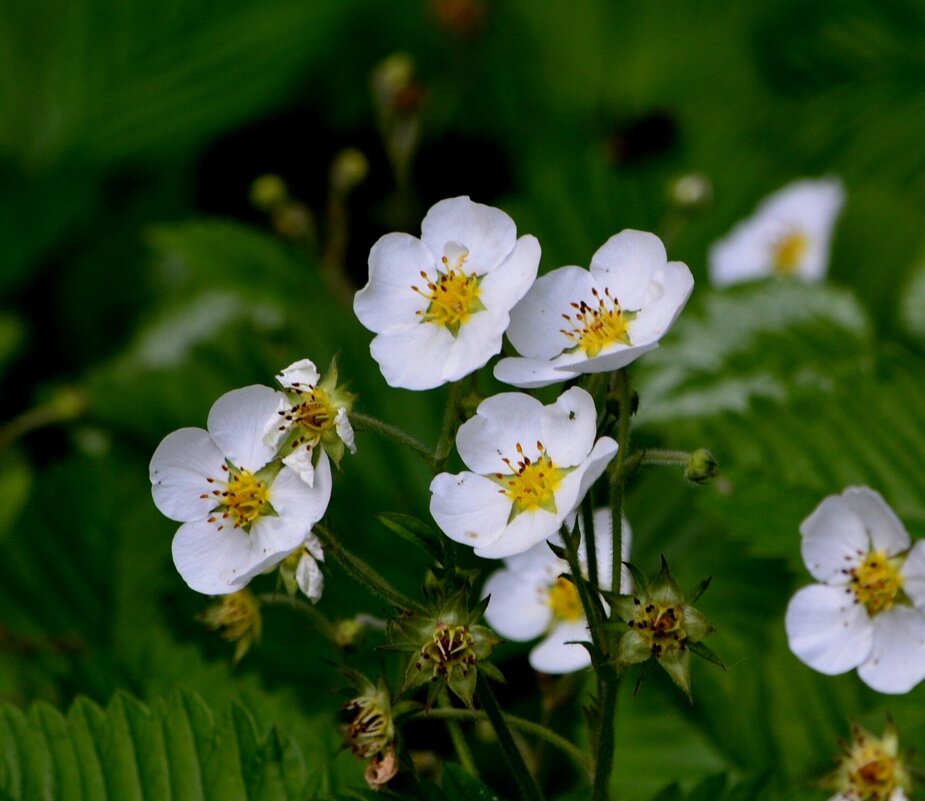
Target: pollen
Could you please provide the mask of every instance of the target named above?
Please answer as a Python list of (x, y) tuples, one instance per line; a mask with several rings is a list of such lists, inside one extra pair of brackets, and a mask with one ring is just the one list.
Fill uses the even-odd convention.
[(854, 593), (858, 602), (864, 604), (872, 616), (888, 610), (892, 607), (903, 586), (903, 578), (900, 571), (901, 560), (888, 558), (884, 551), (875, 551), (868, 554), (861, 566), (851, 570), (849, 586)]
[(549, 590), (548, 602), (554, 616), (558, 620), (573, 622), (580, 620), (584, 614), (577, 588), (572, 582), (560, 576)]
[(809, 244), (809, 239), (804, 233), (797, 231), (788, 234), (780, 239), (774, 244), (772, 254), (772, 266), (775, 273), (780, 276), (789, 276), (793, 275), (805, 257)]
[(592, 290), (593, 300), (591, 304), (583, 300), (570, 303), (574, 313), (561, 315), (569, 326), (559, 330), (572, 343), (565, 351), (583, 350), (588, 358), (593, 358), (606, 348), (618, 343), (632, 345), (629, 335), (629, 324), (635, 317), (637, 313), (624, 311), (617, 300), (611, 296), (609, 289), (605, 289), (603, 295), (595, 288)]
[(217, 504), (208, 522), (219, 523), (219, 531), (227, 526), (248, 531), (255, 520), (267, 511), (270, 503), (270, 491), (267, 483), (246, 470), (230, 468), (227, 482), (216, 481), (212, 483), (224, 484), (224, 490), (215, 490), (212, 494)]
[(517, 449), (519, 458), (516, 463), (506, 457), (503, 461), (511, 473), (507, 474), (499, 473), (491, 477), (504, 488), (500, 491), (513, 501), (511, 518), (525, 511), (534, 512), (541, 509), (556, 514), (555, 494), (564, 478), (570, 470), (557, 467), (538, 441), (539, 456), (533, 461), (524, 454), (523, 447), (518, 442)]
[(486, 309), (480, 298), (481, 279), (475, 272), (465, 273), (464, 266), (469, 253), (465, 248), (447, 246), (447, 254), (442, 259), (442, 269), (438, 267), (436, 277), (432, 279), (425, 271), (421, 271), (421, 276), (424, 280), (424, 289), (414, 286), (410, 288), (428, 301), (428, 306), (416, 312), (421, 321), (446, 327), (454, 337), (458, 335), (460, 328), (469, 321), (472, 315)]

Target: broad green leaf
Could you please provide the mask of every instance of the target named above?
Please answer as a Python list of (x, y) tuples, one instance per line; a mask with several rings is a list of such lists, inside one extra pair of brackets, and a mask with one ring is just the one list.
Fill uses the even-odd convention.
[(123, 692), (116, 694), (104, 709), (85, 698), (78, 699), (64, 715), (46, 703), (34, 704), (26, 713), (9, 704), (0, 707), (0, 794), (10, 801), (37, 801), (54, 798), (58, 801), (227, 801), (302, 801), (308, 780), (301, 754), (291, 741), (274, 730), (260, 733), (252, 716), (240, 704), (232, 704), (216, 717), (200, 698), (189, 692), (177, 691), (147, 706)]

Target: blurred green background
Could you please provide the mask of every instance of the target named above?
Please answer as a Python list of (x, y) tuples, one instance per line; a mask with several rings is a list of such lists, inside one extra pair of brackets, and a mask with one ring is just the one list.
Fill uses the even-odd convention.
[[(895, 699), (869, 692), (854, 675), (825, 679), (802, 665), (787, 650), (782, 615), (794, 588), (810, 582), (799, 558), (798, 524), (824, 495), (858, 482), (879, 490), (917, 537), (925, 528), (925, 5), (920, 0), (736, 3), (701, 0), (560, 3), (534, 0), (222, 0), (4, 0), (0, 22), (0, 697), (18, 707), (45, 700), (64, 710), (81, 694), (105, 706), (118, 690), (175, 710), (178, 687), (195, 692), (221, 721), (232, 698), (245, 704), (261, 733), (278, 726), (285, 770), (279, 789), (224, 797), (307, 798), (362, 786), (361, 765), (337, 750), (338, 673), (325, 660), (348, 660), (375, 671), (378, 655), (341, 656), (286, 609), (268, 611), (264, 642), (233, 668), (228, 647), (194, 620), (206, 601), (187, 589), (170, 563), (171, 524), (151, 504), (146, 462), (161, 438), (176, 427), (202, 424), (214, 398), (306, 356), (325, 366), (336, 352), (361, 408), (435, 441), (445, 394), (390, 390), (367, 353), (370, 336), (331, 293), (332, 274), (364, 284), (368, 247), (391, 229), (416, 233), (425, 210), (440, 198), (463, 194), (504, 209), (543, 245), (542, 270), (582, 263), (611, 235), (626, 226), (659, 232), (698, 280), (693, 299), (669, 338), (631, 370), (640, 398), (636, 443), (714, 450), (723, 479), (704, 489), (686, 486), (677, 472), (651, 469), (633, 480), (627, 510), (636, 535), (634, 561), (651, 571), (664, 552), (682, 584), (715, 577), (701, 605), (719, 630), (711, 642), (731, 670), (695, 663), (693, 707), (659, 675), (620, 700), (615, 774), (621, 800), (826, 798), (809, 783), (826, 772), (853, 719), (879, 732), (891, 713), (906, 744), (925, 744), (925, 687)], [(717, 293), (707, 287), (706, 250), (765, 195), (797, 177), (838, 174), (848, 189), (826, 286), (773, 282)], [(412, 593), (425, 563), (374, 519), (379, 510), (427, 514), (427, 469), (390, 445), (364, 434), (336, 480), (330, 515), (347, 544)], [(502, 704), (539, 719), (538, 680), (526, 665), (526, 645), (502, 649)], [(330, 564), (321, 609), (334, 617), (383, 610)], [(683, 210), (671, 200), (672, 182), (691, 171), (707, 176), (713, 201)], [(581, 739), (580, 679), (553, 688), (579, 698), (546, 713), (557, 731)], [(268, 213), (251, 202), (250, 185), (266, 172), (285, 179), (290, 197)], [(453, 759), (440, 724), (424, 722), (406, 732), (411, 746)], [(547, 755), (540, 770), (552, 796), (576, 786), (569, 765)], [(490, 741), (475, 738), (486, 780), (513, 798)], [(0, 735), (30, 743), (51, 711), (40, 705), (28, 738), (7, 706)], [(55, 797), (17, 782), (8, 755), (0, 783), (11, 799)], [(338, 157), (348, 147), (361, 151), (369, 169), (353, 183)]]

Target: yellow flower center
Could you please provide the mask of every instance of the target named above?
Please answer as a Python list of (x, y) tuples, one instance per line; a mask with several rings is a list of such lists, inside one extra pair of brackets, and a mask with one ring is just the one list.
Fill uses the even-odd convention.
[(549, 590), (548, 602), (556, 619), (572, 622), (579, 620), (585, 615), (576, 586), (567, 579), (559, 577)]
[(850, 586), (859, 602), (865, 605), (872, 616), (891, 608), (903, 585), (903, 578), (900, 571), (902, 560), (889, 558), (884, 551), (876, 551), (868, 554), (863, 563), (850, 571)]
[(849, 745), (843, 744), (845, 755), (841, 758), (839, 769), (826, 785), (839, 791), (847, 797), (861, 801), (887, 801), (897, 788), (909, 789), (909, 776), (902, 761), (897, 754), (897, 742), (894, 734), (886, 733), (883, 738), (876, 738), (857, 726), (853, 730), (853, 742)]
[(433, 633), (431, 640), (422, 647), (419, 653), (419, 659), (416, 663), (416, 669), (420, 671), (427, 665), (432, 666), (432, 677), (443, 676), (450, 680), (458, 672), (464, 678), (469, 675), (471, 667), (477, 663), (478, 659), (475, 652), (475, 640), (467, 625), (449, 625), (445, 623), (439, 623)]
[(638, 598), (634, 600), (636, 612), (632, 620), (628, 621), (629, 628), (635, 628), (656, 658), (660, 659), (665, 650), (682, 649), (686, 647), (687, 633), (684, 623), (684, 607), (679, 604), (664, 604)]
[(540, 509), (556, 514), (555, 494), (564, 478), (571, 470), (557, 467), (540, 442), (537, 442), (538, 458), (534, 461), (525, 455), (521, 444), (517, 443), (516, 448), (520, 458), (516, 465), (507, 457), (503, 461), (513, 473), (509, 474), (496, 473), (492, 478), (504, 488), (500, 491), (511, 499), (513, 503), (510, 520), (525, 511), (533, 512)]
[(318, 440), (325, 431), (335, 427), (335, 420), (338, 410), (331, 402), (324, 390), (317, 387), (313, 387), (308, 390), (299, 391), (300, 402), (291, 407), (287, 412), (281, 413), (287, 422), (300, 426), (306, 433), (308, 439)]
[(463, 268), (468, 255), (468, 249), (450, 245), (447, 249), (447, 254), (442, 258), (443, 270), (438, 270), (436, 279), (432, 281), (424, 270), (420, 274), (426, 283), (426, 291), (414, 286), (410, 288), (430, 302), (427, 308), (416, 312), (423, 322), (445, 326), (455, 338), (462, 325), (467, 323), (472, 314), (486, 310), (480, 298), (480, 279), (474, 271), (467, 275)]
[(794, 232), (783, 237), (774, 244), (772, 256), (772, 264), (774, 272), (780, 276), (792, 276), (803, 260), (809, 245), (809, 238), (801, 232)]
[[(262, 514), (268, 511), (270, 500), (270, 491), (267, 483), (246, 470), (223, 466), (223, 470), (229, 473), (228, 480), (224, 483), (224, 490), (215, 489), (212, 493), (217, 504), (208, 522), (213, 523), (225, 520), (236, 529), (241, 528), (248, 532), (252, 523)], [(227, 523), (223, 522), (218, 527), (221, 531)], [(209, 483), (216, 483), (215, 479), (209, 478)]]
[(595, 287), (592, 291), (597, 307), (584, 301), (570, 303), (575, 313), (562, 315), (570, 327), (559, 330), (574, 344), (565, 349), (567, 353), (580, 348), (590, 358), (597, 356), (603, 349), (618, 343), (631, 345), (628, 329), (628, 323), (637, 316), (635, 312), (624, 312), (621, 308), (619, 302), (610, 295), (609, 289), (605, 289), (603, 297)]

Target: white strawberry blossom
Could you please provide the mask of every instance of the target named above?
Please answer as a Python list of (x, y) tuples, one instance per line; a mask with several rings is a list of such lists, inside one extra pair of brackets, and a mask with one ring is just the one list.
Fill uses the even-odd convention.
[(354, 310), (361, 323), (376, 334), (370, 349), (389, 385), (415, 390), (430, 389), (461, 378), (479, 368), (501, 349), (503, 335), (509, 324), (509, 310), (524, 296), (536, 277), (540, 254), (540, 246), (534, 236), (517, 237), (515, 224), (507, 214), (497, 209), (460, 197), (440, 201), (429, 210), (422, 223), (421, 239), (402, 233), (389, 233), (377, 241), (369, 253), (369, 282), (355, 297)]
[(633, 230), (625, 230), (609, 239), (593, 256), (590, 271), (576, 266), (563, 267), (539, 278), (523, 299), (512, 311), (508, 339), (521, 356), (502, 359), (495, 367), (494, 374), (499, 380), (518, 387), (533, 388), (570, 380), (583, 373), (608, 372), (622, 368), (658, 345), (684, 307), (693, 287), (693, 278), (685, 263), (668, 261), (664, 245), (655, 234)]
[(878, 493), (866, 487), (853, 487), (825, 499), (801, 525), (802, 553), (809, 572), (820, 582), (799, 590), (789, 603), (785, 621), (790, 648), (805, 664), (826, 675), (839, 674), (857, 668), (860, 679), (877, 692), (896, 694), (906, 693), (925, 677), (925, 540), (913, 544), (902, 523)]
[(738, 223), (727, 236), (712, 245), (709, 255), (710, 278), (714, 285), (721, 286), (773, 276), (794, 277), (807, 281), (821, 281), (827, 272), (833, 229), (844, 203), (844, 188), (837, 178), (830, 177), (816, 180), (802, 180), (791, 183), (763, 200), (752, 216)]
[[(500, 636), (513, 641), (528, 641), (540, 637), (544, 638), (531, 650), (528, 658), (531, 666), (537, 671), (552, 674), (563, 674), (583, 669), (591, 665), (589, 652), (579, 643), (590, 641), (586, 618), (575, 585), (561, 576), (569, 571), (568, 564), (554, 554), (545, 541), (537, 544), (525, 552), (505, 559), (503, 568), (490, 575), (483, 589), (483, 596), (492, 596), (484, 616), (486, 621)], [(613, 540), (610, 509), (602, 508), (594, 511), (593, 520), (597, 561), (598, 585), (603, 590), (611, 590)], [(622, 527), (621, 561), (628, 561), (632, 534), (625, 518)], [(586, 544), (583, 523), (578, 519), (582, 536), (579, 552), (579, 561), (587, 578)], [(628, 571), (623, 567), (619, 591), (624, 594), (632, 592), (632, 580)], [(557, 534), (549, 540), (561, 546), (561, 538)]]
[(431, 514), (448, 538), (473, 547), (477, 556), (497, 559), (526, 551), (535, 544), (556, 534), (566, 517), (572, 512), (617, 452), (617, 442), (606, 436), (595, 441), (597, 415), (593, 400), (585, 390), (575, 387), (562, 394), (549, 406), (524, 393), (500, 393), (481, 402), (475, 415), (461, 426), (456, 437), (457, 451), (469, 470), (459, 474), (441, 473), (431, 482)]
[(165, 516), (182, 524), (174, 537), (172, 549), (174, 562), (183, 579), (193, 590), (214, 596), (234, 592), (246, 586), (253, 577), (274, 566), (306, 540), (313, 524), (323, 516), (331, 495), (331, 474), (327, 458), (317, 463), (312, 487), (305, 483), (294, 470), (277, 462), (277, 450), (264, 440), (268, 422), (277, 415), (283, 394), (263, 386), (256, 385), (230, 391), (215, 401), (208, 416), (207, 429), (183, 428), (168, 435), (157, 448), (149, 465), (154, 503)]

